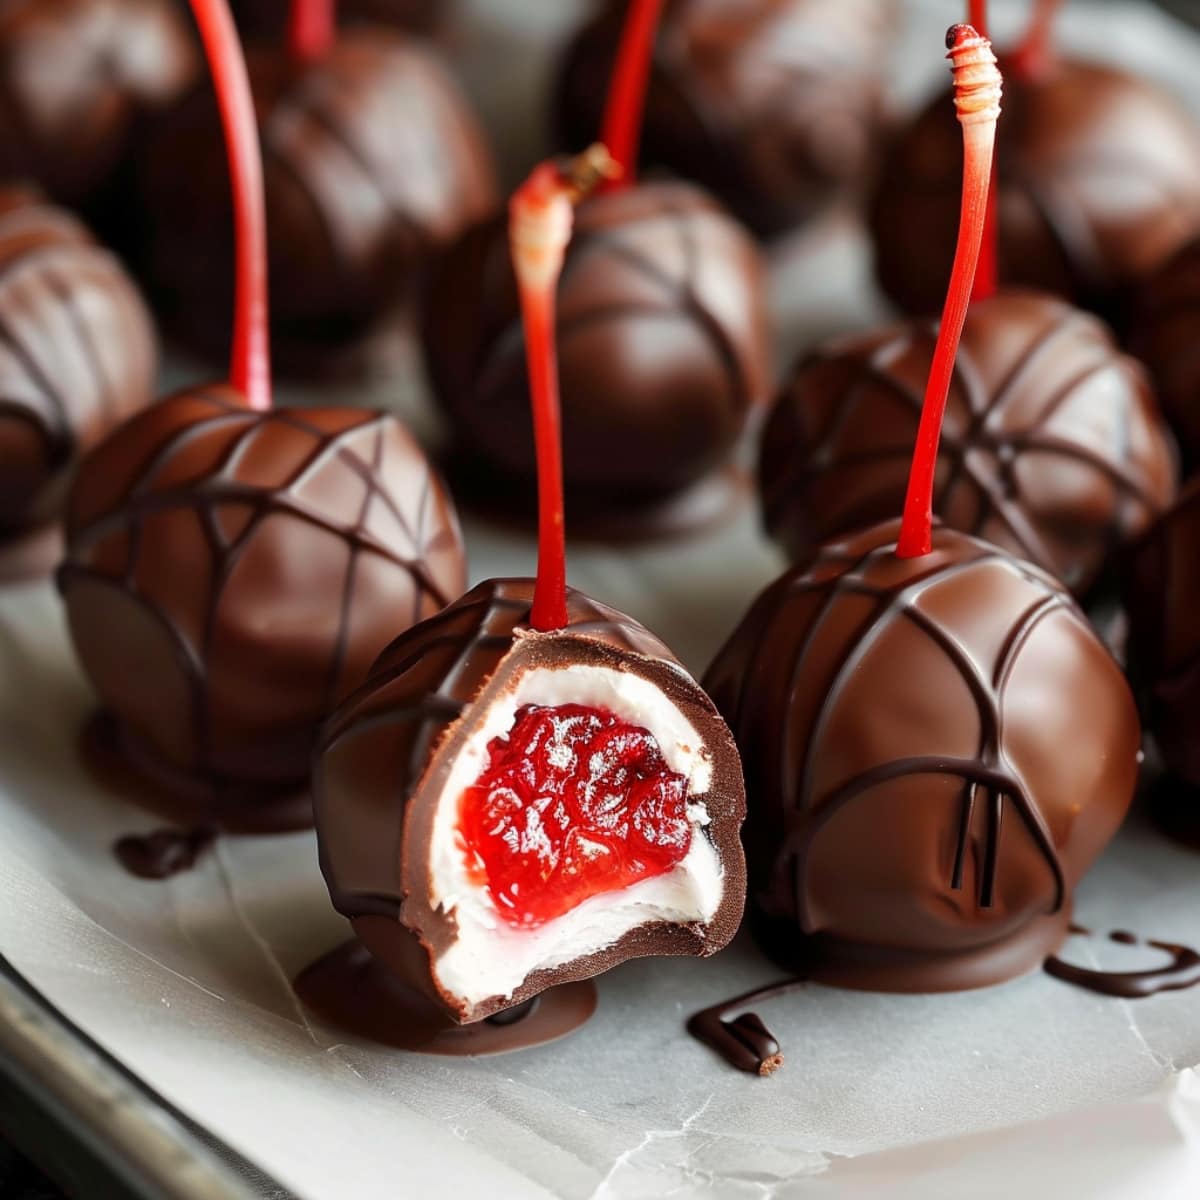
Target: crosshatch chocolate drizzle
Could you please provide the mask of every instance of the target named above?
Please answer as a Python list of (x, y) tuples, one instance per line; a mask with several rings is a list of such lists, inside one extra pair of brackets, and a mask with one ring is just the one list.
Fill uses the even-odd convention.
[[(1061, 577), (1077, 592), (1091, 584), (1111, 552), (1144, 529), (1172, 498), (1174, 465), (1140, 366), (1120, 353), (1098, 320), (1053, 298), (1032, 293), (1005, 293), (972, 306), (957, 357), (939, 455), (940, 470), (933, 510), (942, 515), (966, 511), (959, 493), (970, 487), (974, 519), (958, 528), (997, 543)], [(935, 325), (923, 322), (904, 324), (814, 353), (801, 362), (773, 414), (764, 443), (761, 479), (766, 524), (797, 555), (809, 535), (819, 540), (845, 532), (847, 525), (888, 517), (903, 494), (903, 472), (878, 474), (885, 464), (907, 465), (922, 403), (921, 381), (934, 343)], [(1036, 500), (1022, 493), (1018, 463), (1030, 454), (1089, 469), (1096, 477), (1084, 500), (1067, 498), (1043, 516)], [(987, 337), (993, 322), (1028, 326), (1026, 346), (995, 379), (971, 346)], [(1089, 423), (1073, 438), (1047, 428), (1066, 406), (1082, 404), (1089, 394), (1114, 418), (1103, 453), (1094, 442), (1095, 428)], [(1037, 402), (1035, 419), (1015, 415), (1036, 373), (1065, 354), (1073, 369)], [(1046, 540), (1062, 528), (1065, 506), (1090, 536), (1053, 545)], [(848, 488), (853, 508), (826, 518), (821, 500), (834, 488)], [(821, 374), (838, 370), (836, 394), (828, 395)], [(1097, 511), (1104, 513), (1106, 527), (1091, 533)]]
[[(159, 663), (153, 654), (138, 669), (181, 677), (187, 692), (186, 762), (162, 762), (164, 781), (183, 771), (217, 794), (250, 783), (265, 793), (302, 788), (317, 724), (399, 625), (420, 619), (442, 607), (462, 583), (462, 564), (456, 520), (416, 444), (390, 416), (365, 410), (251, 412), (232, 389), (216, 386), (163, 401), (96, 454), (85, 466), (69, 523), (69, 552), (58, 578), (85, 666), (106, 631), (88, 623), (88, 598), (98, 586), (138, 609), (172, 647), (172, 661)], [(238, 567), (263, 538), (290, 536), (296, 524), (315, 535), (314, 554), (324, 551), (330, 565), (319, 578), (320, 602), (338, 617), (327, 639), (306, 634), (307, 683), (288, 698), (288, 717), (253, 711), (254, 733), (215, 725), (214, 695), (231, 663), (216, 664), (215, 651), (228, 623), (255, 625), (284, 579), (238, 575)], [(194, 537), (197, 528), (209, 553), (208, 572), (197, 577), (203, 596), (185, 605), (170, 589), (171, 558), (147, 560), (142, 549), (151, 535), (160, 558), (171, 536)], [(154, 712), (113, 713), (141, 765), (152, 772), (160, 751), (141, 731), (165, 719)], [(364, 615), (359, 568), (368, 558), (388, 564), (388, 601)], [(247, 780), (226, 764), (250, 744), (260, 774)], [(118, 679), (94, 678), (103, 700), (122, 691)], [(327, 537), (343, 543), (345, 554), (329, 554)], [(178, 730), (161, 730), (163, 744), (178, 742)], [(382, 584), (376, 575), (370, 585), (377, 594)]]
[[(1046, 959), (1044, 966), (1046, 972), (1057, 979), (1094, 992), (1126, 999), (1146, 998), (1165, 991), (1186, 989), (1200, 984), (1200, 955), (1194, 949), (1177, 943), (1154, 939), (1144, 939), (1123, 929), (1109, 933), (1109, 940), (1122, 945), (1145, 945), (1168, 954), (1168, 960), (1162, 966), (1134, 971), (1109, 971), (1079, 966), (1055, 955)], [(1070, 933), (1089, 937), (1090, 930), (1073, 924)]]

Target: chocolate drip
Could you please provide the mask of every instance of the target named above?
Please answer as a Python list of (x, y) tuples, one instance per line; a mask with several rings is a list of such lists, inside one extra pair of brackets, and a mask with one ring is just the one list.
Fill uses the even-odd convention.
[[(687, 1020), (686, 1029), (691, 1036), (709, 1046), (736, 1069), (764, 1077), (771, 1075), (783, 1065), (784, 1059), (779, 1043), (756, 1013), (743, 1011), (750, 1005), (787, 994), (806, 986), (807, 980), (792, 979), (774, 983), (697, 1012)], [(738, 1012), (732, 1020), (726, 1020), (727, 1014)]]
[[(76, 648), (115, 726), (115, 744), (161, 791), (182, 801), (175, 820), (227, 824), (222, 809), (254, 810), (304, 794), (315, 731), (331, 707), (361, 679), (373, 658), (397, 630), (440, 609), (464, 584), (461, 544), (454, 511), (415, 442), (392, 417), (363, 409), (249, 411), (232, 390), (217, 386), (165, 400), (122, 429), (85, 462), (71, 498), (67, 559), (58, 575)], [(129, 670), (128, 646), (139, 646), (137, 672)]]
[(596, 989), (589, 981), (566, 983), (518, 1005), (471, 1024), (457, 1025), (446, 1013), (379, 964), (360, 942), (351, 940), (300, 972), (293, 984), (297, 997), (319, 1018), (346, 1033), (392, 1047), (422, 1053), (451, 1056), (494, 1055), (541, 1045), (571, 1034), (591, 1017), (596, 1005)]
[(129, 873), (142, 879), (163, 880), (192, 868), (202, 853), (214, 842), (217, 835), (216, 830), (210, 827), (203, 827), (191, 830), (161, 829), (145, 835), (127, 835), (117, 840), (113, 847), (114, 854)]
[[(1078, 594), (1092, 586), (1114, 550), (1138, 537), (1171, 500), (1176, 482), (1172, 451), (1141, 366), (1121, 353), (1098, 320), (1049, 296), (1010, 291), (971, 306), (957, 358), (940, 445), (935, 511), (952, 527), (989, 540), (1058, 575)], [(891, 514), (899, 509), (937, 331), (932, 323), (910, 322), (881, 332), (837, 342), (801, 361), (775, 407), (764, 437), (760, 480), (767, 528), (795, 557), (803, 557), (814, 544)]]
[[(1107, 971), (1079, 966), (1056, 956), (1047, 958), (1044, 965), (1046, 972), (1058, 979), (1088, 990), (1125, 999), (1145, 998), (1166, 991), (1183, 990), (1200, 984), (1200, 953), (1185, 945), (1153, 939), (1143, 939), (1129, 931), (1119, 930), (1109, 934), (1110, 941), (1124, 945), (1145, 945), (1161, 951), (1169, 956), (1169, 960), (1160, 967), (1128, 972)], [(1086, 930), (1072, 925), (1072, 933), (1087, 934)]]

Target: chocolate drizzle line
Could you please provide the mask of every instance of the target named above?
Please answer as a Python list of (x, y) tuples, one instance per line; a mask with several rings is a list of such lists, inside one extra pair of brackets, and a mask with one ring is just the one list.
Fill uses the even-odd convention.
[[(1055, 955), (1045, 960), (1044, 969), (1053, 977), (1090, 991), (1125, 999), (1145, 998), (1166, 991), (1186, 989), (1200, 984), (1200, 953), (1185, 945), (1154, 939), (1143, 939), (1125, 929), (1109, 933), (1109, 940), (1122, 945), (1145, 945), (1164, 952), (1169, 956), (1168, 961), (1160, 967), (1128, 972), (1108, 971), (1078, 966)], [(1089, 931), (1073, 924), (1071, 933), (1087, 936)]]
[[(779, 1043), (756, 1013), (744, 1011), (749, 1005), (788, 994), (806, 985), (804, 978), (794, 978), (773, 983), (697, 1012), (686, 1023), (687, 1032), (695, 1039), (709, 1046), (736, 1069), (764, 1077), (771, 1075), (783, 1065), (784, 1059)], [(727, 1014), (738, 1012), (732, 1020), (726, 1020)]]
[[(88, 515), (70, 530), (70, 553), (59, 574), (60, 589), (65, 593), (78, 578), (119, 589), (154, 620), (177, 648), (179, 662), (185, 665), (191, 696), (192, 743), (197, 749), (193, 773), (219, 791), (231, 783), (224, 775), (211, 769), (210, 703), (207, 688), (210, 660), (225, 589), (240, 558), (269, 517), (286, 516), (345, 540), (350, 555), (340, 595), (340, 618), (322, 705), (326, 710), (333, 701), (338, 669), (346, 654), (357, 566), (362, 553), (380, 556), (413, 579), (412, 611), (396, 613), (398, 620), (419, 621), (427, 599), (439, 608), (450, 601), (427, 567), (426, 555), (440, 548), (440, 539), (429, 532), (431, 474), (425, 471), (422, 496), (414, 508), (416, 520), (400, 506), (379, 469), (388, 415), (365, 411), (343, 428), (331, 433), (306, 420), (301, 410), (253, 412), (214, 388), (178, 398), (183, 403), (208, 406), (211, 411), (173, 429), (159, 445), (125, 497), (106, 512)], [(137, 582), (143, 521), (159, 512), (194, 509), (212, 554), (212, 580), (197, 646), (169, 613), (141, 593)], [(312, 437), (313, 448), (287, 479), (277, 485), (238, 482), (237, 467), (272, 423), (288, 426)], [(305, 483), (334, 458), (364, 484), (364, 498), (351, 523), (322, 512), (298, 497)], [(217, 463), (204, 478), (161, 489), (156, 480), (194, 443), (226, 429), (232, 434)], [(402, 556), (363, 527), (373, 504), (383, 506), (411, 544), (411, 555)], [(96, 546), (127, 533), (124, 568), (113, 572), (86, 565)], [(250, 515), (232, 538), (222, 528), (218, 510), (227, 505), (250, 509)], [(368, 459), (346, 442), (366, 434), (374, 435)]]
[[(1088, 317), (1064, 307), (1065, 317), (1040, 333), (989, 398), (984, 392), (980, 372), (966, 345), (960, 346), (953, 377), (962, 393), (968, 427), (958, 432), (948, 422), (942, 432), (939, 459), (950, 466), (934, 498), (934, 513), (945, 512), (954, 492), (967, 482), (974, 486), (980, 504), (973, 528), (964, 531), (980, 537), (993, 516), (1007, 527), (1026, 558), (1049, 567), (1055, 560), (1026, 515), (1021, 502), (1015, 464), (1021, 453), (1047, 454), (1085, 464), (1109, 480), (1117, 494), (1109, 520), (1108, 545), (1120, 544), (1124, 506), (1131, 501), (1156, 514), (1160, 507), (1144, 485), (1112, 458), (1045, 431), (1050, 420), (1083, 386), (1104, 373), (1127, 370), (1126, 362), (1110, 347), (1099, 346), (1097, 357), (1045, 398), (1036, 422), (1013, 430), (995, 429), (992, 418), (1066, 332)], [(903, 326), (859, 360), (846, 389), (847, 401), (806, 458), (812, 465), (796, 476), (784, 475), (764, 499), (769, 514), (779, 511), (790, 493), (806, 479), (861, 467), (865, 462), (894, 458), (907, 462), (911, 448), (900, 444), (893, 450), (833, 457), (830, 451), (834, 440), (855, 414), (854, 393), (869, 382), (882, 387), (919, 415), (923, 396), (894, 374), (891, 367), (919, 338), (933, 338), (932, 328)], [(1002, 468), (996, 475), (972, 454), (979, 449), (989, 450)], [(1122, 446), (1130, 441), (1127, 427), (1115, 432)], [(818, 353), (802, 366), (829, 356)], [(1128, 414), (1117, 405), (1126, 423)]]
[[(1050, 912), (1060, 911), (1066, 895), (1064, 872), (1052, 836), (1018, 774), (1004, 756), (1000, 741), (1004, 692), (1016, 659), (1035, 627), (1051, 613), (1066, 612), (1083, 621), (1057, 588), (1028, 606), (1009, 631), (991, 672), (917, 607), (921, 596), (929, 589), (992, 560), (1031, 581), (1044, 585), (1044, 576), (1002, 553), (980, 546), (974, 557), (931, 567), (890, 590), (867, 582), (866, 575), (873, 563), (892, 552), (895, 544), (889, 541), (852, 560), (835, 548), (824, 549), (809, 572), (794, 577), (791, 592), (825, 592), (823, 603), (793, 664), (789, 691), (794, 695), (805, 659), (837, 599), (847, 593), (877, 599), (876, 610), (835, 673), (812, 728), (811, 741), (817, 744), (860, 660), (893, 619), (909, 620), (941, 649), (967, 686), (979, 714), (980, 730), (975, 759), (920, 755), (886, 762), (856, 774), (832, 791), (816, 809), (813, 805), (813, 758), (807, 756), (797, 791), (793, 752), (782, 756), (780, 784), (784, 810), (795, 814), (778, 858), (780, 872), (790, 864), (796, 914), (803, 929), (812, 929), (805, 883), (809, 855), (819, 830), (845, 805), (883, 782), (911, 775), (959, 775), (963, 780), (962, 808), (951, 887), (961, 889), (965, 849), (978, 791), (982, 789), (989, 807), (988, 836), (980, 882), (980, 907), (992, 905), (1001, 838), (1004, 801), (1008, 800), (1024, 822), (1054, 877), (1055, 899)], [(846, 567), (833, 578), (812, 578), (813, 570), (827, 564)], [(741, 727), (740, 713), (732, 727)]]
[(151, 880), (163, 880), (192, 868), (198, 859), (216, 839), (217, 831), (211, 827), (203, 826), (190, 830), (160, 829), (144, 835), (129, 835), (121, 837), (114, 843), (113, 852), (124, 868), (131, 874), (139, 878)]

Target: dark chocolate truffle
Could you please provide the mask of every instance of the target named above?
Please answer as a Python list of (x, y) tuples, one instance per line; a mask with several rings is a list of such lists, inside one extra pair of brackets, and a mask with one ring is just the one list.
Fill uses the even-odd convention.
[(1190, 784), (1200, 788), (1200, 477), (1192, 478), (1176, 502), (1134, 549), (1124, 576), (1124, 594), (1129, 621), (1128, 658), (1132, 677), (1144, 696), (1149, 727), (1170, 771)]
[(32, 190), (11, 186), (0, 190), (0, 546), (57, 516), (78, 457), (117, 423), (151, 401), (157, 360), (152, 322), (138, 292), (116, 259), (98, 245), (75, 217), (48, 205)]
[(1131, 350), (1146, 363), (1154, 379), (1160, 404), (1178, 439), (1186, 466), (1193, 468), (1200, 465), (1200, 237), (1182, 247), (1146, 281), (1139, 291), (1130, 343)]
[[(878, 0), (666, 0), (648, 87), (640, 155), (642, 165), (666, 167), (707, 187), (755, 231), (766, 236), (795, 227), (850, 186), (861, 183), (870, 166), (883, 117), (881, 82), (885, 35), (891, 24), (891, 4)], [(605, 98), (627, 7), (625, 0), (610, 0), (572, 42), (560, 71), (555, 110), (563, 145), (584, 145), (599, 135)]]
[[(563, 417), (563, 452), (568, 501), (578, 513), (661, 498), (692, 484), (728, 458), (751, 413), (765, 401), (771, 366), (762, 259), (750, 237), (703, 193), (686, 184), (654, 183), (589, 197), (580, 203), (558, 291), (558, 348)], [(498, 219), (468, 232), (437, 264), (423, 318), (427, 362), (436, 397), (446, 413), (463, 458), (480, 460), (516, 484), (531, 489), (536, 473), (520, 312), (505, 223)]]
[(199, 62), (186, 20), (172, 0), (7, 0), (0, 8), (0, 178), (34, 178), (54, 199), (76, 206), (88, 206), (112, 181), (143, 121), (172, 103), (196, 78)]
[(1038, 966), (1065, 936), (1074, 886), (1121, 823), (1138, 775), (1140, 732), (1136, 708), (1124, 676), (1066, 590), (1049, 575), (977, 539), (937, 525), (931, 555), (900, 560), (894, 552), (899, 522), (887, 522), (829, 543), (763, 591), (709, 670), (705, 684), (735, 734), (746, 770), (749, 888), (759, 933), (769, 953), (793, 969), (839, 985), (901, 991), (940, 991), (988, 985)]
[[(558, 983), (585, 978), (632, 957), (650, 954), (711, 954), (727, 943), (739, 923), (744, 896), (744, 864), (737, 832), (745, 811), (741, 772), (732, 737), (705, 694), (662, 643), (634, 620), (569, 589), (567, 627), (543, 634), (526, 626), (534, 583), (516, 579), (484, 582), (434, 618), (400, 636), (377, 660), (366, 683), (332, 716), (323, 733), (314, 775), (315, 811), (322, 867), (334, 903), (378, 960), (460, 1022), (476, 1021)], [(672, 821), (662, 800), (631, 800), (630, 777), (610, 774), (609, 753), (576, 757), (569, 740), (573, 720), (557, 707), (575, 704), (633, 724), (686, 787), (686, 854), (668, 872), (591, 894), (554, 918), (533, 926), (513, 922), (468, 850), (465, 795), (525, 714), (541, 706), (555, 727), (544, 748), (556, 769), (587, 774), (579, 811), (568, 819), (542, 798), (519, 808), (521, 850), (546, 846), (545, 873), (531, 894), (511, 889), (512, 903), (527, 905), (572, 870), (570, 854), (584, 855), (583, 871), (630, 872), (645, 849), (667, 842)], [(521, 773), (539, 770), (528, 758), (517, 764)]]
[(145, 773), (180, 793), (239, 798), (249, 810), (272, 796), (304, 789), (316, 730), (336, 702), (362, 681), (371, 663), (397, 630), (435, 613), (465, 586), (462, 546), (453, 507), (415, 442), (394, 418), (362, 409), (250, 411), (234, 388), (217, 385), (162, 400), (119, 429), (84, 460), (72, 490), (68, 512), (68, 555), (58, 579), (79, 661), (116, 726), (122, 752)]
[[(409, 32), (428, 33), (447, 18), (456, 0), (338, 0), (337, 15), (339, 22), (347, 25), (365, 23), (395, 27)], [(249, 37), (266, 40), (281, 41), (286, 35), (293, 0), (231, 0), (231, 6), (239, 26)]]
[[(936, 480), (935, 511), (950, 526), (988, 540), (1054, 573), (1080, 595), (1100, 577), (1114, 551), (1140, 534), (1173, 499), (1176, 481), (1174, 452), (1141, 365), (1120, 351), (1100, 320), (1051, 296), (1025, 291), (1003, 291), (968, 310), (947, 403)], [(764, 430), (760, 479), (767, 528), (795, 559), (808, 558), (819, 543), (900, 512), (936, 337), (935, 323), (913, 321), (835, 342), (803, 359), (786, 385)]]
[[(1040, 80), (1030, 82), (1013, 73), (1006, 74), (1002, 117), (997, 129), (998, 267), (1000, 281), (1058, 292), (1118, 323), (1126, 319), (1131, 287), (1161, 263), (1200, 226), (1200, 129), (1182, 108), (1152, 84), (1113, 67), (1061, 60)], [(951, 102), (942, 93), (894, 140), (885, 157), (870, 215), (878, 277), (887, 294), (907, 311), (928, 315), (940, 311), (954, 251), (951, 231), (959, 218), (962, 137)]]
[[(280, 51), (261, 48), (247, 56), (259, 119), (265, 176), (273, 346), (282, 369), (331, 368), (331, 358), (362, 337), (389, 306), (407, 296), (429, 252), (490, 212), (497, 200), (490, 156), (468, 102), (433, 54), (418, 42), (386, 29), (354, 29), (342, 33), (326, 59), (300, 66)], [(161, 122), (148, 145), (142, 179), (146, 224), (147, 270), (171, 327), (205, 350), (222, 353), (227, 342), (232, 294), (232, 207), (224, 141), (211, 88), (207, 83)]]

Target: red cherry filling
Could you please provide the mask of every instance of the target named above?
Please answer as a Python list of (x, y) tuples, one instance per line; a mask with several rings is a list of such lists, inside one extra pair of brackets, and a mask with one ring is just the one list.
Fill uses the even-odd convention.
[(590, 896), (619, 890), (669, 871), (686, 856), (692, 837), (687, 811), (687, 778), (669, 769), (652, 733), (603, 709), (567, 703), (552, 707), (528, 705), (518, 710), (510, 733), (490, 741), (488, 766), (461, 797), (459, 823), (469, 869), (484, 884), (507, 924), (528, 930), (560, 916)]

